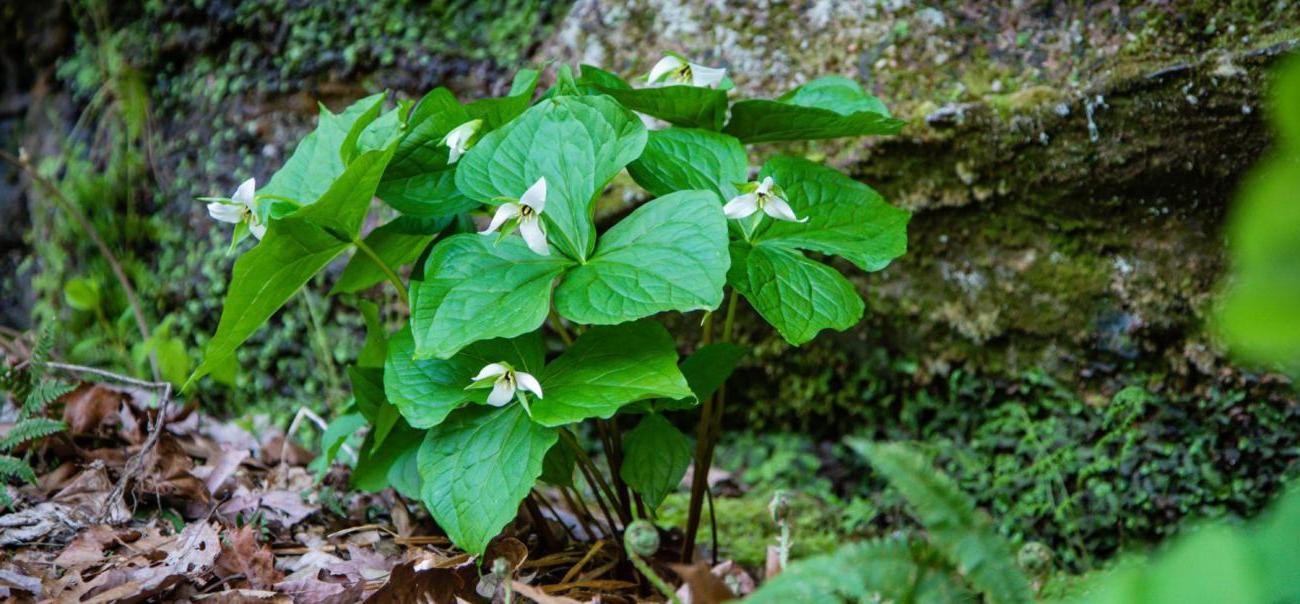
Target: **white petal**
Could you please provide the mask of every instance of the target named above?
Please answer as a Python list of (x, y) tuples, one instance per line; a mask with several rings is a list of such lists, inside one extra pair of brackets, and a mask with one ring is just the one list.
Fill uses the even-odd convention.
[(255, 190), (256, 184), (254, 178), (250, 178), (240, 184), (232, 196), (232, 200), (247, 207), (252, 208), (255, 196)]
[(667, 75), (680, 68), (684, 63), (676, 57), (670, 55), (664, 57), (653, 66), (647, 78), (648, 82), (653, 83), (660, 81)]
[(499, 407), (506, 405), (513, 399), (516, 389), (505, 380), (499, 380), (494, 386), (486, 401), (490, 406)]
[(541, 385), (535, 377), (528, 373), (522, 372), (516, 372), (516, 379), (519, 387), (527, 391), (534, 393), (539, 399), (543, 398), (543, 394)]
[(499, 206), (490, 223), (486, 230), (480, 232), (483, 234), (493, 234), (507, 221), (520, 215), (520, 208), (517, 204), (508, 202)]
[(244, 209), (242, 206), (217, 202), (206, 204), (210, 217), (217, 221), (229, 223), (237, 223), (241, 221)]
[(763, 209), (766, 214), (776, 219), (793, 222), (798, 222), (802, 223), (808, 221), (808, 217), (801, 219), (797, 218), (793, 210), (785, 200), (775, 195), (769, 195), (766, 200)]
[(449, 145), (449, 151), (448, 164), (455, 164), (459, 158), (464, 152), (464, 148), (459, 145)]
[(734, 219), (739, 219), (747, 217), (757, 211), (757, 196), (752, 193), (737, 196), (728, 202), (723, 209), (727, 218)]
[(508, 368), (504, 365), (500, 363), (492, 363), (483, 367), (479, 373), (471, 379), (476, 382), (491, 377), (500, 376), (505, 374), (508, 372)]
[(540, 177), (533, 185), (528, 188), (520, 198), (520, 203), (533, 209), (536, 213), (541, 214), (544, 210), (547, 193), (547, 185), (545, 177)]
[(692, 85), (699, 87), (715, 88), (722, 82), (726, 75), (726, 68), (713, 68), (691, 63), (690, 67), (692, 78)]
[(519, 230), (521, 235), (530, 249), (540, 255), (549, 256), (549, 249), (545, 233), (541, 226), (540, 219), (535, 217), (521, 221)]
[(773, 179), (769, 176), (764, 178), (755, 192), (760, 195), (764, 195), (769, 193), (774, 183)]
[(262, 240), (267, 230), (267, 225), (259, 223), (255, 221), (250, 221), (249, 228), (250, 232), (259, 240)]

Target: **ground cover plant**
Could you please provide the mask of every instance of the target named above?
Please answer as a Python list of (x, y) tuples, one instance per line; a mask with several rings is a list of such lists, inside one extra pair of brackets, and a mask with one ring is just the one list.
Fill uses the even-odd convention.
[[(865, 305), (849, 281), (819, 258), (838, 255), (864, 271), (880, 270), (906, 251), (907, 212), (891, 206), (868, 187), (809, 159), (774, 154), (752, 173), (745, 144), (893, 133), (902, 126), (881, 103), (848, 78), (825, 76), (776, 98), (729, 101), (726, 73), (669, 53), (636, 86), (597, 67), (557, 68), (553, 86), (539, 92), (540, 72), (521, 70), (507, 96), (462, 103), (444, 88), (388, 109), (383, 94), (367, 97), (337, 114), (322, 109), (320, 122), (266, 185), (246, 180), (231, 197), (204, 199), (214, 220), (233, 223), (232, 250), (251, 237), (258, 243), (236, 261), (220, 323), (190, 384), (207, 373), (233, 371), (234, 350), (319, 271), (347, 250), (357, 250), (332, 290), (357, 291), (387, 280), (410, 310), (408, 324), (390, 335), (374, 324), (352, 376), (357, 413), (338, 419), (335, 426), (370, 425), (353, 480), (364, 487), (388, 486), (422, 502), (455, 544), (478, 555), (526, 503), (539, 480), (572, 490), (575, 466), (604, 517), (603, 532), (612, 537), (638, 517), (650, 517), (693, 460), (697, 465), (681, 557), (691, 560), (726, 395), (725, 380), (745, 351), (731, 342), (736, 308), (742, 298), (792, 344), (803, 344), (825, 329), (846, 330), (862, 317)], [(593, 203), (623, 169), (653, 198), (598, 233)], [(373, 196), (383, 200), (398, 216), (362, 237)], [(672, 334), (653, 317), (666, 313), (694, 313), (688, 333)], [(695, 444), (666, 417), (699, 408)], [(581, 440), (590, 433), (599, 441), (609, 467), (597, 468)], [(690, 354), (680, 359), (677, 342), (686, 340)], [(409, 284), (400, 271), (411, 263)]]

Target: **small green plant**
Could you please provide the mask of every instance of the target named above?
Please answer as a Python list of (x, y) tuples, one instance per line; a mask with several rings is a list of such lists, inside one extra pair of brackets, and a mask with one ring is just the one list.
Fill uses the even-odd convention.
[(1027, 578), (1016, 563), (1008, 543), (997, 534), (989, 517), (976, 510), (975, 503), (948, 476), (936, 471), (930, 459), (904, 443), (876, 444), (855, 441), (854, 447), (904, 496), (925, 530), (925, 536), (896, 536), (847, 545), (833, 553), (796, 562), (750, 597), (753, 602), (954, 602), (970, 600), (974, 593), (991, 603), (1029, 602), (1032, 596)]
[[(737, 306), (742, 297), (791, 344), (803, 344), (825, 329), (845, 330), (860, 320), (865, 306), (852, 283), (832, 267), (806, 255), (838, 256), (866, 271), (878, 271), (905, 252), (908, 212), (890, 206), (869, 187), (805, 158), (777, 155), (751, 174), (745, 144), (895, 133), (903, 125), (855, 82), (838, 76), (812, 80), (775, 100), (729, 100), (726, 72), (670, 55), (659, 62), (639, 87), (596, 67), (558, 68), (555, 85), (539, 94), (540, 72), (522, 69), (507, 96), (462, 103), (443, 87), (386, 111), (384, 94), (367, 97), (337, 114), (322, 110), (319, 124), (266, 185), (247, 180), (231, 198), (205, 198), (214, 219), (235, 223), (234, 248), (251, 236), (258, 244), (237, 259), (217, 330), (189, 384), (208, 373), (232, 371), (238, 347), (304, 285), (342, 254), (355, 251), (332, 291), (357, 292), (387, 280), (411, 313), (408, 322), (391, 335), (372, 319), (362, 360), (349, 369), (356, 409), (328, 428), (330, 453), (336, 453), (360, 415), (371, 428), (361, 444), (352, 481), (363, 489), (390, 486), (422, 501), (455, 544), (476, 554), (514, 517), (540, 478), (574, 495), (576, 468), (612, 536), (639, 516), (649, 518), (694, 460), (696, 467), (683, 558), (690, 559), (725, 401), (725, 381), (746, 350), (731, 342)], [(597, 230), (594, 207), (610, 182), (624, 171), (653, 198), (611, 226)], [(698, 334), (672, 334), (652, 317), (665, 313), (698, 313)], [(361, 236), (374, 196), (395, 210), (398, 217)], [(699, 409), (695, 444), (665, 414)], [(599, 468), (581, 440), (596, 435), (608, 468)], [(677, 342), (695, 340), (692, 355), (679, 360)], [(714, 334), (715, 313), (722, 310), (721, 334)], [(400, 269), (412, 262), (409, 285)]]
[(18, 419), (0, 441), (0, 492), (0, 507), (9, 508), (15, 501), (9, 490), (9, 483), (14, 477), (30, 484), (36, 483), (35, 471), (30, 464), (29, 455), (15, 457), (15, 451), (21, 446), (65, 430), (67, 426), (63, 422), (44, 417), (48, 405), (74, 389), (74, 385), (47, 375), (49, 356), (54, 337), (53, 329), (46, 328), (39, 334), (30, 358), (23, 367), (5, 367), (0, 373), (0, 390), (6, 391), (18, 407)]

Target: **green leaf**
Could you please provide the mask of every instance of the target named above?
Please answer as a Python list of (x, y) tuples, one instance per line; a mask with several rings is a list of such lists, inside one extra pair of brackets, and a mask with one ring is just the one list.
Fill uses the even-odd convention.
[(616, 75), (588, 65), (582, 65), (580, 84), (610, 96), (629, 109), (650, 115), (676, 125), (700, 128), (716, 131), (722, 128), (727, 108), (727, 96), (724, 90), (681, 85), (655, 87), (635, 89)]
[(956, 581), (949, 568), (940, 561), (924, 543), (905, 538), (888, 538), (844, 545), (833, 553), (803, 559), (793, 563), (779, 575), (767, 581), (746, 600), (758, 604), (785, 604), (795, 602), (839, 603), (884, 602), (950, 603), (971, 601), (971, 594)]
[(467, 345), (480, 340), (502, 337), (512, 337), (538, 329), (547, 317), (552, 283), (571, 262), (554, 256), (540, 256), (531, 251), (519, 236), (500, 239), (474, 234), (463, 234), (448, 238), (436, 245), (424, 268), (424, 280), (414, 282), (410, 292), (412, 312), (411, 324), (418, 358), (449, 358)]
[(794, 140), (808, 140), (898, 133), (906, 122), (893, 118), (880, 100), (866, 94), (856, 82), (843, 77), (831, 76), (818, 79), (795, 89), (776, 100), (745, 100), (735, 103), (731, 108), (731, 117), (723, 131), (736, 137), (746, 144)]
[(478, 342), (467, 347), (449, 359), (414, 360), (414, 340), (408, 327), (393, 335), (390, 344), (383, 377), (384, 389), (388, 397), (410, 424), (417, 428), (428, 428), (438, 425), (455, 409), (470, 400), (486, 401), (486, 390), (466, 390), (475, 375), (487, 364), (504, 361), (523, 371), (534, 373), (542, 371), (544, 352), (540, 335), (535, 333), (512, 339), (495, 339)]
[(503, 408), (473, 407), (460, 410), (436, 427), (429, 430), (418, 455), (418, 466), (423, 485), (421, 497), (434, 519), (456, 545), (472, 554), (481, 554), (491, 539), (516, 516), (519, 506), (541, 474), (545, 454), (557, 440), (557, 431), (534, 424), (519, 404)]
[(654, 200), (640, 207), (604, 234), (590, 260), (568, 272), (556, 291), (555, 307), (562, 316), (581, 324), (615, 324), (671, 310), (684, 312), (720, 306), (730, 260), (727, 251), (727, 228), (720, 202), (714, 194), (703, 191), (681, 191)]
[(557, 443), (550, 448), (543, 459), (543, 471), (539, 479), (552, 485), (574, 487), (573, 474), (576, 462), (576, 456), (571, 448), (561, 443)]
[(217, 331), (206, 347), (203, 363), (189, 379), (188, 384), (225, 363), (230, 363), (236, 349), (300, 288), (348, 247), (358, 233), (376, 186), (389, 156), (388, 152), (370, 151), (355, 160), (321, 197), (319, 201), (271, 224), (265, 239), (235, 262)]
[(506, 125), (487, 134), (460, 160), (456, 175), (456, 187), (469, 198), (488, 203), (500, 203), (499, 198), (517, 199), (542, 176), (547, 180), (547, 198), (543, 217), (548, 227), (549, 240), (564, 254), (574, 259), (586, 260), (594, 244), (595, 234), (591, 216), (593, 198), (623, 167), (639, 156), (645, 144), (646, 132), (639, 119), (608, 97), (565, 97), (543, 100)]
[(383, 367), (387, 352), (387, 336), (386, 331), (380, 319), (378, 305), (370, 300), (360, 300), (357, 305), (366, 326), (366, 334), (362, 349), (358, 354), (356, 365), (362, 367)]
[(101, 288), (96, 280), (88, 278), (74, 278), (65, 283), (63, 290), (65, 300), (69, 306), (78, 311), (89, 312), (99, 308), (101, 297)]
[(949, 477), (936, 471), (928, 458), (904, 443), (879, 444), (857, 441), (851, 443), (906, 499), (925, 528), (930, 541), (960, 572), (965, 579), (991, 603), (1000, 604), (1029, 602), (1032, 598), (1028, 580), (1015, 562), (1009, 544), (997, 534), (989, 517), (977, 511), (974, 501)]
[(361, 367), (353, 365), (347, 368), (346, 372), (349, 378), (357, 408), (373, 426), (373, 448), (382, 446), (401, 414), (398, 408), (388, 400), (385, 393), (384, 382), (384, 371), (377, 367)]
[(623, 442), (624, 458), (620, 470), (620, 476), (627, 485), (642, 495), (647, 505), (652, 509), (657, 508), (667, 495), (677, 488), (692, 460), (692, 441), (679, 431), (674, 425), (657, 413), (649, 413), (644, 416), (635, 428), (625, 434)]
[(748, 181), (747, 155), (736, 137), (709, 131), (683, 128), (671, 128), (665, 130), (649, 132), (646, 145), (640, 157), (628, 166), (628, 172), (637, 183), (655, 196), (663, 196), (676, 191), (695, 189), (715, 191), (722, 200), (729, 200), (737, 195), (736, 185)]
[[(376, 95), (381, 97), (381, 101), (367, 106), (360, 114), (352, 124), (340, 147), (339, 152), (341, 163), (345, 166), (355, 159), (360, 152), (358, 142), (363, 132), (375, 122), (382, 110), (384, 95)], [(392, 124), (394, 131), (384, 134), (378, 136), (386, 140), (395, 134), (396, 120), (393, 119)], [(395, 118), (396, 112), (390, 112)], [(376, 142), (372, 140), (368, 142)]]
[(892, 260), (906, 253), (909, 212), (890, 206), (870, 187), (846, 177), (838, 171), (804, 159), (779, 155), (768, 161), (760, 174), (760, 178), (769, 176), (785, 191), (787, 200), (798, 217), (808, 217), (807, 223), (800, 223), (767, 219), (763, 220), (752, 241), (794, 249), (803, 249), (843, 257), (867, 272), (884, 269)]
[[(385, 264), (395, 270), (399, 267), (415, 260), (432, 239), (432, 235), (406, 233), (406, 223), (399, 218), (373, 230), (362, 240)], [(362, 251), (356, 250), (343, 272), (330, 290), (331, 294), (352, 293), (364, 290), (387, 280), (387, 276), (383, 269)]]
[(454, 166), (447, 165), (448, 149), (441, 141), (450, 130), (472, 119), (466, 110), (447, 89), (440, 87), (426, 94), (412, 111), (407, 130), (398, 142), (394, 156), (385, 173), (377, 194), (386, 203), (408, 216), (433, 217), (455, 214), (476, 207), (478, 203), (465, 197), (456, 188)]
[(732, 267), (727, 279), (767, 322), (774, 326), (785, 339), (796, 346), (811, 340), (822, 329), (844, 330), (856, 324), (864, 313), (864, 304), (851, 283), (831, 267), (808, 259), (798, 252), (771, 245), (760, 245), (749, 247), (742, 243), (732, 245)]
[(728, 378), (748, 352), (746, 347), (725, 342), (718, 342), (701, 347), (681, 363), (680, 368), (697, 400), (703, 400), (711, 396)]
[(383, 103), (385, 95), (380, 93), (359, 100), (336, 116), (321, 105), (317, 128), (301, 140), (292, 155), (266, 185), (258, 190), (258, 195), (277, 196), (292, 199), (302, 204), (311, 204), (321, 197), (345, 168), (340, 152), (346, 139), (357, 121)]
[(521, 69), (516, 74), (507, 97), (480, 99), (465, 107), (471, 118), (484, 119), (486, 128), (495, 129), (513, 120), (527, 109), (540, 78), (540, 72), (532, 69)]
[(409, 488), (412, 481), (402, 475), (403, 464), (420, 449), (425, 434), (423, 430), (417, 430), (412, 428), (399, 418), (382, 447), (374, 448), (374, 434), (368, 434), (359, 453), (359, 459), (355, 466), (351, 475), (352, 485), (357, 489), (369, 492), (376, 492), (391, 486), (396, 487), (401, 486), (398, 493), (411, 498), (420, 498), (418, 486), (413, 489)]
[(650, 319), (611, 326), (594, 326), (585, 331), (567, 351), (548, 365), (539, 377), (545, 397), (532, 403), (533, 419), (544, 426), (560, 426), (593, 417), (609, 418), (624, 404), (640, 400), (660, 397), (677, 399), (692, 396), (689, 387), (676, 364), (677, 356), (673, 339), (662, 326)]
[(350, 437), (367, 424), (367, 420), (359, 413), (349, 413), (337, 417), (329, 423), (320, 438), (319, 445), (322, 455), (312, 461), (311, 466), (315, 468), (315, 477), (318, 482), (322, 479), (336, 458), (342, 446)]

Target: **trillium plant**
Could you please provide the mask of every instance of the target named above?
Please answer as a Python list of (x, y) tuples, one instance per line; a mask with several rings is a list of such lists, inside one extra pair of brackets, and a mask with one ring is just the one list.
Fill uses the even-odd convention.
[[(522, 69), (506, 96), (463, 102), (441, 87), (414, 102), (371, 95), (336, 114), (322, 108), (318, 124), (261, 190), (249, 179), (229, 198), (207, 199), (213, 219), (236, 223), (235, 245), (251, 232), (259, 241), (237, 258), (218, 327), (190, 384), (206, 375), (229, 376), (238, 369), (236, 349), (297, 292), (340, 258), (348, 258), (331, 287), (365, 315), (369, 331), (356, 363), (348, 369), (354, 399), (321, 439), (328, 459), (346, 438), (361, 440), (351, 479), (363, 490), (388, 488), (420, 501), (455, 545), (478, 555), (520, 513), (536, 527), (554, 497), (575, 509), (599, 509), (585, 535), (614, 537), (639, 517), (649, 519), (695, 463), (683, 558), (690, 559), (726, 401), (726, 381), (747, 351), (736, 342), (736, 315), (746, 308), (797, 347), (824, 330), (846, 330), (862, 319), (864, 301), (841, 269), (880, 270), (905, 252), (908, 213), (886, 203), (873, 189), (815, 161), (745, 145), (897, 133), (903, 123), (855, 82), (842, 76), (817, 78), (774, 99), (744, 99), (724, 71), (668, 54), (635, 84), (601, 69), (558, 67), (549, 90), (539, 88), (540, 72)], [(639, 195), (607, 195), (615, 181)], [(380, 312), (373, 299), (393, 302)]]

